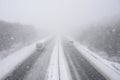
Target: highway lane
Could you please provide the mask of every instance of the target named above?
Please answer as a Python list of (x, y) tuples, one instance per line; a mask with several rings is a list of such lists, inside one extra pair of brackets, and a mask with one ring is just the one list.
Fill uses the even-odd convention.
[(47, 72), (48, 66), (51, 58), (52, 50), (53, 52), (54, 43), (55, 42), (52, 43), (48, 46), (47, 51), (46, 49), (43, 53), (38, 59), (35, 63), (33, 67), (25, 77), (23, 80), (44, 80)]
[(49, 41), (48, 43), (47, 41), (46, 47), (44, 51), (37, 51), (35, 50), (33, 54), (21, 64), (11, 73), (9, 73), (11, 74), (4, 79), (5, 80), (44, 80), (46, 72), (50, 58), (52, 51), (52, 50), (54, 46), (54, 42)]
[[(55, 42), (54, 39), (53, 41), (49, 41), (45, 44), (46, 46), (45, 50), (41, 51), (39, 51), (35, 50), (33, 54), (21, 64), (8, 76), (3, 80), (55, 80), (53, 79), (62, 80), (95, 80), (106, 80), (103, 76), (102, 74), (101, 74), (87, 61), (80, 53), (72, 44), (74, 43), (66, 40), (62, 40), (62, 44), (61, 42), (58, 42), (56, 47), (54, 46)], [(51, 78), (46, 79), (46, 75), (48, 74)], [(62, 52), (62, 48), (63, 50), (65, 52)], [(66, 79), (64, 79), (65, 77), (66, 74)], [(58, 75), (58, 77), (55, 76)], [(53, 53), (53, 58), (52, 56)], [(69, 75), (67, 74), (70, 73)], [(70, 77), (72, 78), (67, 78)], [(55, 47), (55, 51), (54, 49)]]
[(63, 46), (64, 51), (69, 67), (69, 69), (71, 74), (72, 80), (106, 80), (103, 76), (102, 74), (101, 74), (88, 62), (80, 53), (72, 44), (73, 43), (68, 42), (70, 41), (64, 40), (62, 44)]

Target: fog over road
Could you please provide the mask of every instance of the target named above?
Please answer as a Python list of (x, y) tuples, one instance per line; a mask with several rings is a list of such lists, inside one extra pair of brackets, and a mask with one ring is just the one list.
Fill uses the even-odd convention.
[(120, 80), (120, 0), (0, 0), (0, 80)]
[[(18, 67), (9, 72), (9, 76), (8, 74), (3, 77), (2, 80), (109, 80), (107, 79), (113, 80), (113, 78), (109, 78), (109, 76), (104, 75), (104, 70), (103, 72), (99, 70), (90, 62), (82, 55), (81, 56), (81, 52), (79, 52), (74, 45), (74, 41), (68, 40), (70, 39), (63, 38), (59, 38), (55, 40), (47, 40), (49, 41), (45, 43), (45, 48), (43, 50), (39, 50), (35, 49), (33, 53), (25, 60), (20, 64), (16, 66)], [(117, 77), (117, 79), (119, 80), (119, 77)], [(115, 73), (113, 70), (113, 74)], [(12, 65), (14, 65), (13, 63)]]

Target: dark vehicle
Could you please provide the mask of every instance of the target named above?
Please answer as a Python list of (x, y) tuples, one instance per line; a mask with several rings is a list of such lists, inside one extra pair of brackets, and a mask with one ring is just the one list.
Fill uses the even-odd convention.
[(71, 47), (74, 43), (73, 41), (69, 41), (68, 43)]
[(71, 44), (75, 43), (73, 41), (69, 41), (70, 45)]
[(40, 42), (42, 43), (37, 43), (36, 46), (37, 51), (42, 51), (46, 48), (45, 47), (44, 43)]

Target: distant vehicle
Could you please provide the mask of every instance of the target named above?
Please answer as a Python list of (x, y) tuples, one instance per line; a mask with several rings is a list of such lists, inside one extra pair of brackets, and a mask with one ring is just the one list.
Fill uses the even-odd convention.
[(70, 45), (71, 44), (75, 43), (73, 41), (69, 41)]
[(118, 63), (112, 63), (112, 66), (119, 71), (120, 71), (120, 64)]
[(74, 42), (70, 40), (68, 43), (71, 47), (74, 43)]
[(70, 40), (65, 42), (66, 46), (73, 46), (74, 43), (75, 42)]
[(43, 51), (45, 47), (45, 44), (41, 42), (39, 43), (37, 43), (36, 46), (37, 51)]

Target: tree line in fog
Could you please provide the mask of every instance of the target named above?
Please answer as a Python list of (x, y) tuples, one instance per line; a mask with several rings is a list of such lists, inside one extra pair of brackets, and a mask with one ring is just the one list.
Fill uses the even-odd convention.
[(13, 45), (18, 44), (24, 45), (29, 42), (36, 38), (37, 37), (37, 33), (33, 26), (27, 25), (23, 25), (19, 23), (9, 23), (4, 21), (0, 21), (0, 51), (3, 50), (5, 50), (11, 48)]
[(86, 45), (90, 48), (93, 48), (98, 49), (98, 50), (107, 52), (108, 56), (111, 57), (115, 56), (117, 57), (119, 56), (120, 58), (120, 20), (118, 21), (110, 21), (102, 23), (100, 23), (96, 25), (91, 25), (91, 27), (85, 29), (82, 33), (83, 34), (78, 35), (79, 39), (81, 43)]

